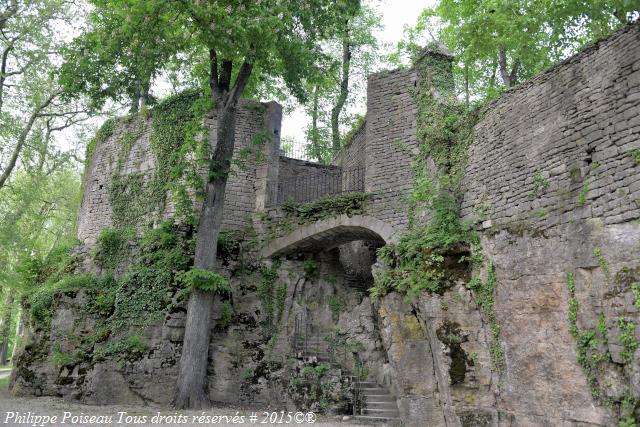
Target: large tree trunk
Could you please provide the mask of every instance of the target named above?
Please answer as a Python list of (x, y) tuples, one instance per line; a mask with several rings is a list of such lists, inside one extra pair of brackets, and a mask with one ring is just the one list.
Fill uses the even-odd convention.
[[(194, 267), (211, 271), (215, 270), (218, 234), (222, 223), (225, 193), (235, 142), (235, 130), (236, 106), (250, 76), (253, 63), (245, 61), (239, 71), (234, 87), (229, 91), (232, 64), (228, 60), (223, 63), (221, 75), (218, 76), (217, 55), (212, 49), (210, 55), (212, 93), (216, 104), (217, 118), (217, 135), (215, 151), (209, 163), (209, 178), (206, 185), (206, 192), (199, 220)], [(189, 408), (198, 409), (210, 406), (207, 389), (207, 373), (211, 316), (215, 294), (193, 288), (189, 297), (182, 353), (180, 361), (177, 394), (173, 403), (176, 408), (181, 409)]]
[(11, 331), (11, 323), (13, 312), (13, 303), (14, 301), (13, 296), (10, 292), (5, 302), (5, 309), (0, 330), (0, 338), (1, 342), (0, 347), (0, 365), (5, 365), (8, 363), (9, 347), (9, 343)]
[(342, 67), (342, 74), (340, 86), (340, 91), (335, 105), (332, 110), (331, 115), (332, 137), (332, 147), (334, 155), (340, 150), (341, 144), (339, 129), (339, 117), (346, 101), (348, 95), (351, 52), (351, 48), (348, 30), (348, 20), (345, 26), (345, 35), (343, 40)]
[[(193, 288), (188, 303), (185, 331), (178, 383), (178, 394), (174, 403), (177, 408), (201, 409), (210, 405), (207, 390), (207, 375), (210, 323), (214, 300), (214, 293)], [(207, 183), (205, 201), (202, 208), (198, 227), (194, 267), (213, 271), (215, 267), (218, 235), (221, 227), (228, 170), (235, 140), (235, 123), (236, 107), (232, 106), (218, 111), (217, 126), (218, 130), (215, 154), (210, 167), (210, 174), (220, 177)]]

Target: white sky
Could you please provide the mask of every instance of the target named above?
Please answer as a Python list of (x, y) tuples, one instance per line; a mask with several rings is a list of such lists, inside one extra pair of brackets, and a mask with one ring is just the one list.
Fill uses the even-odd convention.
[[(376, 32), (376, 36), (380, 43), (394, 45), (403, 37), (403, 30), (405, 25), (414, 26), (418, 17), (424, 8), (436, 6), (437, 0), (365, 0), (364, 3), (378, 10), (382, 17), (382, 23), (383, 27), (381, 31)], [(291, 137), (297, 142), (301, 143), (305, 141), (305, 130), (310, 123), (310, 117), (304, 113), (303, 108), (297, 108), (293, 112), (284, 116), (282, 126), (282, 135), (284, 138)], [(354, 111), (359, 112), (365, 112), (366, 109), (364, 104), (356, 106)]]

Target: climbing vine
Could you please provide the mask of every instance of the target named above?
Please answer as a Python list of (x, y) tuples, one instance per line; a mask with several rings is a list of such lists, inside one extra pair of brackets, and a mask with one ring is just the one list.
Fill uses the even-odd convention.
[[(460, 275), (447, 259), (454, 257), (465, 261), (468, 251), (459, 249), (472, 245), (479, 246), (479, 238), (469, 225), (461, 223), (460, 216), (461, 182), (476, 116), (455, 99), (450, 71), (450, 60), (437, 53), (427, 53), (416, 64), (420, 85), (415, 94), (418, 109), (417, 120), (417, 135), (419, 143), (419, 152), (414, 157), (413, 168), (415, 176), (414, 188), (409, 198), (410, 212), (410, 230), (401, 237), (398, 245), (387, 245), (378, 251), (378, 260), (387, 267), (377, 274), (371, 292), (374, 297), (381, 297), (392, 289), (414, 297), (423, 291), (442, 292)], [(417, 212), (426, 212), (426, 223), (420, 223), (416, 217)]]

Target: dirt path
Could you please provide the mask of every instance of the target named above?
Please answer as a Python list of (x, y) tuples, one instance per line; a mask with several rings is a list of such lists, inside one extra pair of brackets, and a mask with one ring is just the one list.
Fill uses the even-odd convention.
[[(227, 407), (215, 408), (204, 412), (205, 418), (198, 418), (203, 415), (203, 411), (171, 411), (164, 408), (149, 406), (144, 407), (136, 406), (91, 406), (65, 401), (59, 398), (43, 397), (39, 398), (13, 397), (5, 390), (0, 390), (0, 424), (6, 425), (37, 426), (67, 426), (71, 425), (80, 426), (182, 426), (186, 427), (207, 425), (224, 426), (264, 426), (277, 425), (281, 426), (292, 425), (327, 427), (362, 427), (370, 424), (355, 423), (351, 420), (342, 421), (341, 417), (321, 417), (313, 423), (304, 421), (296, 423), (294, 419), (289, 422), (274, 423), (264, 419), (263, 411)], [(41, 419), (36, 422), (34, 415), (40, 416), (57, 417), (57, 421)], [(19, 416), (32, 416), (27, 420), (15, 419), (16, 411)], [(158, 411), (161, 416), (170, 416), (174, 418), (158, 420)], [(250, 418), (253, 413), (257, 413), (257, 420), (252, 422)], [(227, 419), (213, 419), (214, 416), (227, 416)], [(103, 418), (91, 420), (87, 418), (92, 416)], [(85, 419), (71, 418), (74, 416), (83, 416)], [(381, 427), (385, 424), (376, 424), (377, 427)], [(291, 413), (293, 418), (296, 413)], [(118, 414), (123, 412), (127, 414)]]

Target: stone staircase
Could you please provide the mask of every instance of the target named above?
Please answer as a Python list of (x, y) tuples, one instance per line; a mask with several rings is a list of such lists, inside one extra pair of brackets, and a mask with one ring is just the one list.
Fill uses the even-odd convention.
[[(360, 403), (360, 407), (358, 413), (354, 415), (355, 419), (365, 422), (389, 422), (394, 424), (400, 421), (396, 400), (391, 394), (387, 388), (374, 382), (356, 379), (348, 372), (343, 370), (342, 375), (348, 376), (352, 379), (354, 387), (354, 391)], [(333, 367), (342, 369), (339, 365), (334, 362), (329, 352), (328, 343), (325, 336), (316, 334), (305, 337), (298, 336), (296, 343), (296, 358), (308, 363), (327, 363)]]
[(369, 422), (395, 422), (400, 420), (396, 400), (390, 393), (388, 389), (374, 382), (356, 380), (354, 385), (359, 395), (359, 399), (361, 403), (360, 413), (355, 415), (356, 419)]

